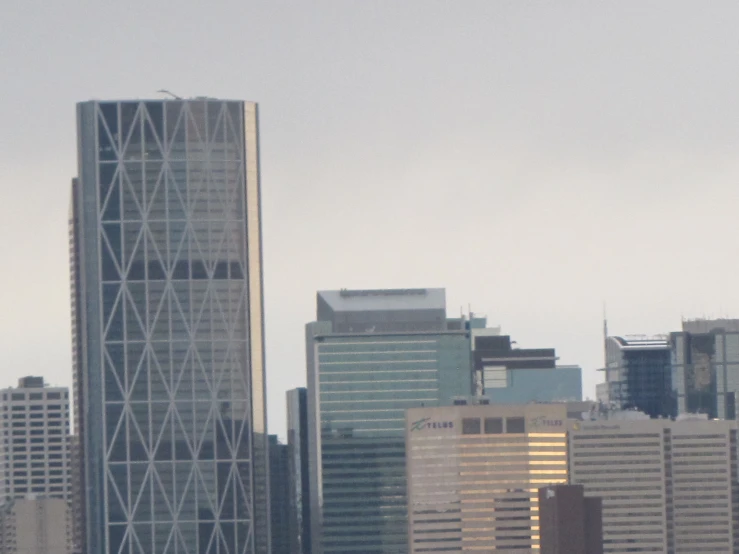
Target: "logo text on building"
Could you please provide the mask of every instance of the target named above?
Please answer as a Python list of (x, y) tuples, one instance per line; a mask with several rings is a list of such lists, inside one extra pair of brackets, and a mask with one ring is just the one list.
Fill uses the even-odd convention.
[(564, 425), (563, 420), (555, 419), (550, 419), (545, 416), (538, 416), (530, 419), (529, 423), (530, 427), (563, 427)]
[(449, 429), (453, 428), (453, 422), (449, 421), (435, 421), (428, 417), (427, 418), (423, 418), (412, 423), (410, 429), (412, 431), (418, 431), (428, 429)]

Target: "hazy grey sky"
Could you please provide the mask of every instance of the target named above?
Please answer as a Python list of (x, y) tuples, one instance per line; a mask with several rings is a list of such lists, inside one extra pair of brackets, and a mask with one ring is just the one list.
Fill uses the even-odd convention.
[(3, 386), (26, 374), (42, 374), (57, 384), (71, 384), (67, 220), (69, 179), (76, 173), (75, 102), (90, 99), (157, 97), (156, 89), (167, 88), (182, 96), (208, 95), (259, 101), (261, 119), (269, 421), (271, 431), (284, 435), (284, 390), (305, 384), (303, 325), (314, 317), (316, 289), (445, 286), (451, 313), (469, 304), (525, 347), (555, 346), (563, 362), (583, 365), (586, 392), (592, 394), (602, 360), (601, 310), (606, 301), (612, 333), (665, 332), (679, 328), (681, 315), (739, 315), (739, 100), (739, 4), (735, 1), (432, 1), (221, 1), (5, 2), (0, 17), (0, 256), (2, 260), (0, 343)]

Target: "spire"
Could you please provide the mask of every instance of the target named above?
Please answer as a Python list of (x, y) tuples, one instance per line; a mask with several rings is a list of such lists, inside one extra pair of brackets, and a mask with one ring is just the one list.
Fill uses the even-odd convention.
[(607, 317), (606, 304), (603, 300), (603, 337), (604, 359), (604, 367), (608, 366), (607, 365), (606, 348), (608, 336), (608, 326)]

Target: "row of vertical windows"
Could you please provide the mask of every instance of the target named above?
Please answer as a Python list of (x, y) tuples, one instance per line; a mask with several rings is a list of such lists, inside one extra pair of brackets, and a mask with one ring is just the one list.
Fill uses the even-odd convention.
[[(47, 392), (34, 392), (30, 393), (20, 392), (15, 392), (10, 394), (10, 401), (22, 401), (27, 399), (34, 400), (42, 400), (45, 398), (51, 400), (58, 400), (64, 398), (68, 398), (68, 392), (56, 392), (51, 391)], [(8, 401), (8, 394), (2, 394), (2, 401)]]
[(462, 434), (482, 434), (483, 430), (485, 434), (500, 434), (507, 433), (518, 434), (525, 433), (525, 421), (523, 417), (509, 417), (505, 419), (505, 428), (504, 425), (504, 418), (484, 418), (484, 422), (479, 418), (463, 418), (462, 423)]

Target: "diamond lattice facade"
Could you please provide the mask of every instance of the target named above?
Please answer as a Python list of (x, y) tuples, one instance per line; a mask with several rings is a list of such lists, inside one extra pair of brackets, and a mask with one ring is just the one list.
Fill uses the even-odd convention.
[(209, 99), (161, 101), (85, 102), (78, 106), (79, 177), (73, 181), (71, 222), (75, 375), (75, 393), (80, 402), (75, 423), (79, 434), (80, 481), (85, 489), (77, 500), (86, 515), (81, 531), (85, 552), (120, 554), (171, 553), (234, 554), (269, 553), (269, 519), (267, 441), (265, 417), (257, 104)]

